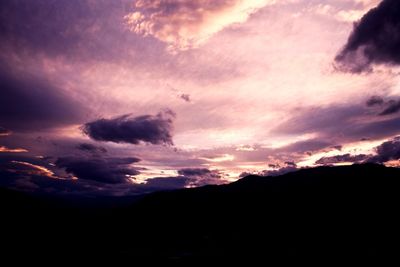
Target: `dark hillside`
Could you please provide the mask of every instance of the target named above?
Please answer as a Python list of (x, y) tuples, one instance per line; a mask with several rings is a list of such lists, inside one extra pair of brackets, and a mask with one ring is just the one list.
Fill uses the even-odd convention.
[(400, 169), (367, 164), (341, 167), (324, 167), (302, 170), (277, 177), (249, 176), (227, 185), (153, 193), (129, 205), (124, 204), (118, 207), (90, 207), (78, 208), (73, 205), (5, 190), (1, 191), (3, 243), (7, 245), (3, 252), (7, 255), (45, 251), (60, 255), (92, 257), (97, 260), (103, 257), (133, 262), (138, 261), (162, 261), (183, 262), (257, 260), (265, 262), (287, 262), (310, 261), (324, 263), (349, 261), (381, 261), (399, 255), (399, 237)]

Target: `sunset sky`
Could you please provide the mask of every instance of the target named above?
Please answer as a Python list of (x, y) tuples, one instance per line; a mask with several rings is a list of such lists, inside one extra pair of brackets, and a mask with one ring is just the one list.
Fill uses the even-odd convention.
[(376, 162), (397, 167), (400, 153), (400, 88), (400, 1), (392, 0), (156, 0), (58, 0), (1, 0), (0, 8), (0, 186), (27, 191), (62, 194), (129, 195), (158, 190), (226, 183), (249, 173), (272, 175), (304, 167), (361, 162)]

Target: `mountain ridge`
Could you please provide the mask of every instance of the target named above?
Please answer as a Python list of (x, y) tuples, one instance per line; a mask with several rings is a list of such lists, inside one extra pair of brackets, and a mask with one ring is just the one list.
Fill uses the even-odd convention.
[[(400, 222), (396, 212), (400, 203), (400, 169), (371, 164), (334, 167), (321, 167), (308, 169), (273, 177), (249, 176), (227, 185), (211, 185), (203, 187), (151, 193), (128, 205), (112, 206), (103, 209), (79, 208), (40, 201), (37, 207), (29, 197), (27, 209), (12, 203), (12, 198), (2, 196), (2, 209), (3, 216), (2, 229), (8, 229), (3, 238), (5, 244), (10, 244), (4, 252), (8, 255), (15, 253), (35, 253), (44, 248), (55, 255), (64, 256), (71, 243), (74, 247), (74, 257), (125, 259), (130, 257), (136, 261), (179, 262), (189, 263), (222, 261), (227, 262), (250, 259), (271, 263), (279, 261), (290, 263), (309, 260), (327, 263), (361, 259), (376, 260), (397, 255)], [(46, 244), (37, 249), (37, 239)]]

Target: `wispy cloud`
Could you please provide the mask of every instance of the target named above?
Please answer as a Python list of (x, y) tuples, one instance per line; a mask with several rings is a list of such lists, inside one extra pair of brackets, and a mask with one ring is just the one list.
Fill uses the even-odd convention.
[(220, 0), (216, 1), (202, 0), (184, 1), (186, 0), (139, 0), (134, 5), (134, 11), (128, 14), (124, 18), (126, 23), (132, 32), (146, 36), (152, 36), (167, 44), (169, 51), (185, 50), (198, 47), (214, 34), (235, 23), (241, 23), (246, 21), (250, 15), (266, 5), (274, 3), (274, 0), (254, 0), (250, 1), (238, 0)]
[(0, 126), (0, 136), (6, 136), (11, 135), (12, 132), (9, 130), (5, 128)]
[(0, 146), (0, 153), (19, 153), (28, 152), (28, 150), (21, 148), (8, 148), (4, 146)]

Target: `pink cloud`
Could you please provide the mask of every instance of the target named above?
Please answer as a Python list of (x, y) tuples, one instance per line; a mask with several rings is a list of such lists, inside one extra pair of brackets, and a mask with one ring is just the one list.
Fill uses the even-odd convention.
[(4, 147), (6, 146), (0, 146), (0, 153), (17, 153), (28, 152), (28, 150), (21, 148), (13, 148), (15, 149)]
[(274, 3), (274, 0), (256, 0), (252, 1), (232, 0), (221, 0), (217, 1), (201, 0), (190, 1), (174, 0), (156, 0), (144, 1), (140, 0), (135, 3), (135, 10), (124, 17), (126, 23), (132, 32), (146, 36), (150, 35), (167, 44), (169, 51), (185, 50), (197, 47), (203, 43), (213, 35), (225, 28), (235, 23), (242, 23), (246, 21), (250, 15), (266, 5)]

